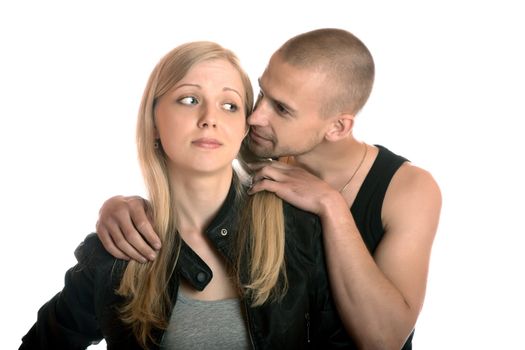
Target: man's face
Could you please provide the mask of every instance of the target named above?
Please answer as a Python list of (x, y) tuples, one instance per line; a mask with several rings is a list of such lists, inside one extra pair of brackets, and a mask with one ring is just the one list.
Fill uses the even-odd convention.
[(328, 118), (321, 118), (320, 111), (323, 103), (327, 103), (326, 92), (330, 87), (326, 85), (325, 75), (316, 71), (294, 67), (283, 61), (276, 53), (271, 59), (268, 66), (259, 80), (260, 92), (255, 108), (248, 120), (250, 126), (249, 141), (249, 148), (259, 157), (273, 157), (301, 155), (312, 151), (323, 139), (328, 126)]

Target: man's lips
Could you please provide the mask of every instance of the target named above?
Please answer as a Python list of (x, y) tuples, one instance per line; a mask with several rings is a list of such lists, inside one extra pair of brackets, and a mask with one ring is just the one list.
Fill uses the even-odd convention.
[(250, 128), (250, 135), (249, 135), (251, 139), (257, 142), (262, 141), (270, 142), (271, 140), (259, 134), (252, 128), (251, 130)]
[(218, 148), (218, 147), (222, 146), (222, 143), (215, 139), (211, 138), (200, 138), (193, 141), (192, 140), (192, 144), (198, 147), (210, 149)]

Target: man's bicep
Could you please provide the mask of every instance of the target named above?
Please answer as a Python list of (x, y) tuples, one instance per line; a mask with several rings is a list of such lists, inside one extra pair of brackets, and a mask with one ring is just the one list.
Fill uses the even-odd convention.
[(414, 317), (418, 315), (424, 299), (431, 250), (438, 224), (441, 205), (441, 195), (438, 186), (429, 173), (421, 169), (411, 166), (401, 168), (399, 173), (394, 177), (387, 193), (383, 207), (383, 220), (385, 227), (385, 234), (374, 254), (374, 258), (378, 266), (389, 280), (393, 283), (403, 296), (407, 304), (414, 312)]

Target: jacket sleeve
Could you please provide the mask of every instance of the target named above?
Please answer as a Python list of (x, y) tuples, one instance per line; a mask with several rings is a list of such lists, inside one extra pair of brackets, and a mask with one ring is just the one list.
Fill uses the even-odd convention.
[(104, 253), (96, 235), (90, 234), (75, 251), (78, 263), (66, 272), (64, 289), (42, 306), (38, 312), (37, 321), (29, 331), (22, 339), (22, 344), (19, 349), (84, 349), (91, 345), (99, 342), (103, 338), (97, 320), (95, 309), (94, 296), (96, 288), (96, 274), (100, 258)]
[(318, 244), (315, 244), (314, 254), (317, 261), (318, 268), (315, 272), (314, 280), (316, 281), (314, 292), (316, 294), (314, 298), (317, 304), (310, 316), (310, 322), (311, 336), (313, 348), (324, 349), (358, 349), (344, 328), (341, 320), (335, 306), (331, 291), (326, 264), (322, 238), (320, 221), (316, 220), (314, 237), (318, 238)]

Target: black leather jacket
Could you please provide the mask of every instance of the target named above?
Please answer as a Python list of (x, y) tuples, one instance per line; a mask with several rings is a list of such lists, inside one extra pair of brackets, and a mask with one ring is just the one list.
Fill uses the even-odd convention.
[[(243, 302), (252, 349), (306, 349), (355, 348), (344, 330), (337, 314), (331, 297), (322, 244), (320, 223), (317, 217), (285, 203), (286, 244), (285, 257), (289, 290), (281, 302), (267, 303), (260, 307), (252, 308), (247, 301)], [(39, 309), (37, 322), (24, 337), (20, 349), (82, 349), (105, 338), (108, 349), (140, 349), (131, 331), (119, 320), (116, 307), (123, 300), (113, 292), (119, 284), (126, 263), (109, 256), (95, 234), (90, 234), (75, 252), (78, 263), (66, 273), (64, 289)], [(236, 233), (235, 226), (238, 210), (234, 210), (235, 194), (232, 186), (225, 202), (207, 230), (207, 235), (221, 253), (230, 261), (234, 260), (233, 243)], [(189, 246), (183, 244), (175, 272), (169, 283), (173, 302), (177, 299), (179, 279), (184, 278), (198, 290), (203, 290), (212, 278), (211, 270)], [(150, 349), (158, 349), (164, 332), (157, 329), (154, 333), (157, 345), (152, 343)]]

